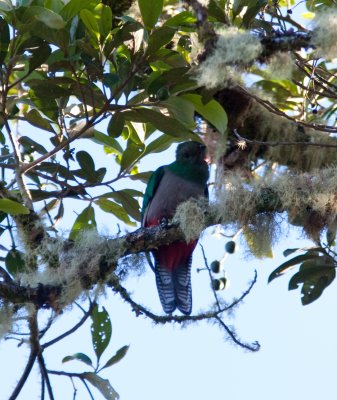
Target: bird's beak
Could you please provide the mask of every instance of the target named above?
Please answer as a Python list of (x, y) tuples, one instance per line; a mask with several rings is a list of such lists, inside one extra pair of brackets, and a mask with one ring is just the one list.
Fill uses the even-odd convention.
[(205, 145), (201, 143), (200, 142), (200, 147), (204, 154), (203, 158), (204, 162), (205, 160), (209, 166), (211, 164), (211, 160), (208, 154), (206, 145)]

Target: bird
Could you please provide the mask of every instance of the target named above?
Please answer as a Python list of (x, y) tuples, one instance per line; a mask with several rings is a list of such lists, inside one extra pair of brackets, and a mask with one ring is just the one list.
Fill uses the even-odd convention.
[[(208, 197), (208, 189), (207, 182), (209, 178), (209, 169), (206, 159), (206, 145), (196, 141), (189, 141), (178, 144), (176, 152), (176, 159), (172, 164), (162, 166), (153, 172), (149, 180), (144, 194), (142, 210), (142, 226), (147, 227), (159, 225), (170, 220), (174, 215), (179, 204), (193, 198)], [(197, 239), (189, 242), (183, 241), (177, 241), (167, 245), (163, 245), (152, 251), (154, 259), (154, 266), (155, 278), (160, 301), (165, 313), (171, 314), (177, 309), (185, 315), (190, 315), (192, 310), (191, 264), (192, 260), (192, 254), (197, 244)]]

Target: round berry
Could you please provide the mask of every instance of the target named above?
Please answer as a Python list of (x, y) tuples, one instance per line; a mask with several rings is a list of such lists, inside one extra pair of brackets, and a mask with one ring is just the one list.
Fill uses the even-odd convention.
[(236, 243), (233, 241), (228, 241), (225, 246), (225, 250), (230, 254), (233, 254), (235, 251)]
[(211, 263), (210, 268), (213, 273), (218, 273), (220, 270), (220, 262), (217, 260), (215, 260)]

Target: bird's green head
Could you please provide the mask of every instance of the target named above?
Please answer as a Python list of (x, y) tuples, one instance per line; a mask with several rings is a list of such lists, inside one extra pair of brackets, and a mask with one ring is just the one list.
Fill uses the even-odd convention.
[(176, 161), (181, 164), (190, 165), (201, 164), (205, 163), (206, 151), (206, 146), (199, 142), (195, 141), (188, 141), (190, 142), (185, 142), (178, 145), (176, 152)]

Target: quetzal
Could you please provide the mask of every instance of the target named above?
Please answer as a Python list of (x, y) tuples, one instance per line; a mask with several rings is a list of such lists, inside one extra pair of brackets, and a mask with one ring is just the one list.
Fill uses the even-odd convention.
[[(205, 160), (206, 152), (206, 146), (196, 141), (191, 141), (179, 144), (176, 153), (176, 161), (170, 164), (159, 167), (150, 177), (144, 196), (142, 211), (142, 226), (147, 227), (161, 224), (163, 220), (168, 220), (172, 218), (179, 204), (189, 199), (204, 196), (208, 197), (207, 181), (209, 177), (208, 165)], [(155, 262), (154, 270), (159, 297), (164, 311), (170, 315), (177, 307), (183, 314), (190, 315), (192, 308), (191, 265), (193, 252), (197, 243), (197, 239), (187, 243), (183, 241), (178, 241), (168, 245), (164, 245), (152, 252)]]

